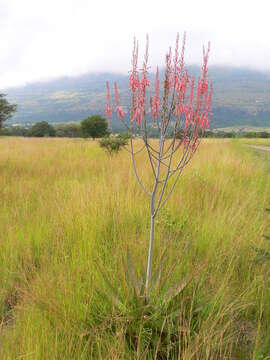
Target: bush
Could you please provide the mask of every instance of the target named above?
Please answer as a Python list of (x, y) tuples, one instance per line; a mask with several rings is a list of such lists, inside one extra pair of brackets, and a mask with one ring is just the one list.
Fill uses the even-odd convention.
[(122, 148), (128, 144), (128, 140), (127, 137), (121, 136), (112, 136), (104, 138), (103, 138), (99, 141), (100, 147), (104, 148), (107, 153), (111, 156), (114, 154), (117, 154)]

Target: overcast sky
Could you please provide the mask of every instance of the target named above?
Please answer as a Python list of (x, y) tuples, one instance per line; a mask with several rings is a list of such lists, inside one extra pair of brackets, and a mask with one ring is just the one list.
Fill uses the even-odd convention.
[(149, 32), (150, 42), (150, 61), (153, 68), (156, 63), (161, 65), (168, 46), (174, 43), (177, 32), (187, 31), (186, 63), (201, 63), (202, 45), (211, 40), (211, 51), (210, 64), (245, 66), (262, 70), (270, 70), (270, 0), (264, 0), (162, 0), (138, 0), (134, 1), (126, 0), (0, 0), (0, 88), (25, 84), (33, 81), (50, 79), (66, 75), (71, 76), (94, 71), (128, 72), (133, 38), (135, 34), (140, 42), (140, 49), (144, 50), (145, 34)]

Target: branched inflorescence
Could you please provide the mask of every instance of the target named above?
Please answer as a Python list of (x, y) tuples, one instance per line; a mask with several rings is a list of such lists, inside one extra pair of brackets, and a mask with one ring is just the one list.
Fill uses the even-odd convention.
[[(157, 66), (154, 85), (154, 93), (151, 97), (148, 61), (149, 56), (148, 52), (149, 44), (148, 35), (146, 41), (146, 48), (142, 68), (138, 70), (138, 43), (135, 38), (132, 55), (132, 66), (129, 77), (129, 84), (131, 103), (129, 111), (127, 115), (120, 104), (117, 83), (114, 84), (114, 95), (115, 105), (113, 109), (111, 104), (109, 84), (107, 82), (107, 100), (105, 113), (110, 120), (114, 110), (127, 129), (130, 136), (130, 150), (134, 172), (140, 186), (150, 197), (151, 222), (149, 252), (145, 287), (147, 296), (151, 274), (153, 241), (154, 237), (154, 220), (158, 212), (165, 204), (172, 192), (184, 168), (190, 161), (197, 149), (204, 131), (209, 125), (211, 106), (212, 88), (208, 80), (208, 60), (210, 48), (209, 43), (207, 49), (203, 48), (203, 63), (201, 75), (197, 81), (188, 72), (185, 66), (184, 59), (186, 39), (186, 34), (184, 34), (181, 51), (179, 51), (179, 33), (176, 39), (175, 51), (173, 56), (171, 47), (166, 55), (162, 95), (160, 91), (159, 69)], [(147, 188), (138, 174), (135, 158), (141, 150), (145, 150), (151, 167), (154, 181), (151, 190)], [(134, 146), (134, 137), (139, 134), (142, 141), (142, 147), (136, 152)], [(151, 140), (153, 130), (157, 133), (158, 141)]]

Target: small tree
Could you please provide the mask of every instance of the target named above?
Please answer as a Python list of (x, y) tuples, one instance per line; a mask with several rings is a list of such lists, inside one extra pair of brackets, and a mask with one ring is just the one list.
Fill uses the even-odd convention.
[(47, 122), (45, 121), (41, 121), (43, 122), (39, 122), (33, 125), (30, 131), (30, 135), (34, 137), (54, 137), (56, 133), (55, 128)]
[(107, 137), (103, 138), (99, 141), (100, 147), (104, 148), (111, 157), (114, 154), (118, 154), (118, 152), (128, 144), (128, 140), (126, 137), (120, 136), (109, 136), (111, 137)]
[(0, 93), (0, 128), (2, 127), (3, 123), (4, 122), (10, 118), (16, 110), (17, 109), (17, 105), (13, 104), (10, 104), (5, 98), (6, 95)]
[[(150, 94), (150, 83), (148, 77), (148, 36), (142, 69), (138, 71), (138, 44), (135, 38), (132, 59), (132, 67), (129, 80), (131, 102), (128, 120), (126, 120), (126, 113), (120, 103), (117, 84), (114, 84), (115, 111), (118, 117), (124, 124), (130, 136), (130, 151), (134, 173), (141, 188), (150, 198), (150, 229), (149, 248), (144, 290), (146, 302), (148, 301), (152, 264), (155, 220), (159, 211), (166, 203), (172, 193), (183, 170), (190, 162), (200, 143), (200, 137), (209, 126), (209, 119), (212, 89), (209, 85), (207, 76), (208, 72), (207, 66), (210, 47), (203, 49), (203, 62), (201, 76), (196, 83), (194, 77), (190, 76), (184, 65), (185, 35), (184, 35), (181, 53), (179, 53), (179, 35), (177, 35), (175, 50), (173, 57), (171, 47), (166, 55), (166, 63), (163, 84), (163, 91), (160, 96), (159, 70), (157, 67), (154, 88), (154, 94)], [(135, 159), (137, 154), (145, 151), (152, 174), (153, 181), (150, 189), (145, 185), (138, 171)], [(112, 114), (109, 86), (107, 81), (107, 100), (105, 112), (109, 118)], [(135, 149), (134, 136), (140, 136), (142, 143), (140, 149)], [(158, 132), (158, 141), (150, 140), (153, 130)]]
[(82, 121), (81, 122), (81, 127), (82, 133), (84, 137), (92, 137), (93, 139), (98, 138), (100, 138), (108, 134), (108, 124), (107, 120), (103, 117), (99, 115), (93, 115)]

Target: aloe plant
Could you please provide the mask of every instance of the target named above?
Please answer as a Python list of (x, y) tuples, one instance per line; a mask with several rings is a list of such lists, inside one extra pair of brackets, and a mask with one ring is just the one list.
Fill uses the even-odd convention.
[[(107, 101), (105, 109), (106, 116), (110, 119), (113, 109), (123, 123), (130, 136), (129, 149), (131, 156), (134, 173), (141, 189), (150, 197), (150, 226), (149, 245), (146, 274), (144, 281), (144, 292), (146, 300), (148, 299), (151, 280), (153, 249), (156, 217), (171, 195), (183, 170), (190, 162), (200, 143), (200, 137), (205, 129), (209, 127), (210, 109), (212, 93), (212, 88), (209, 84), (207, 67), (210, 48), (209, 43), (207, 50), (203, 49), (203, 61), (201, 77), (196, 82), (194, 77), (190, 76), (184, 64), (184, 58), (186, 35), (183, 36), (182, 50), (179, 52), (179, 34), (177, 35), (174, 56), (170, 47), (166, 59), (162, 95), (160, 91), (159, 70), (157, 66), (154, 88), (154, 94), (151, 93), (150, 82), (148, 76), (148, 47), (148, 35), (143, 63), (140, 72), (138, 68), (138, 42), (134, 39), (132, 58), (132, 67), (129, 78), (131, 104), (128, 113), (120, 103), (117, 83), (114, 84), (114, 108), (111, 103), (109, 83), (107, 81)], [(150, 189), (145, 185), (137, 168), (136, 155), (145, 151), (151, 169), (153, 181)], [(137, 149), (138, 140), (134, 141), (135, 136), (141, 139), (142, 145)], [(154, 131), (157, 135), (157, 140), (152, 142), (152, 138)]]
[[(187, 287), (195, 278), (196, 274), (200, 274), (200, 269), (196, 268), (184, 281), (175, 285), (171, 285), (171, 279), (175, 269), (176, 263), (171, 266), (169, 270), (165, 271), (165, 263), (167, 252), (167, 247), (163, 252), (159, 260), (158, 265), (152, 275), (152, 279), (150, 289), (152, 295), (146, 302), (145, 293), (145, 283), (142, 278), (138, 276), (128, 249), (122, 260), (125, 276), (125, 280), (127, 292), (123, 294), (122, 288), (118, 289), (116, 285), (112, 283), (99, 263), (96, 263), (105, 285), (104, 290), (100, 288), (96, 289), (101, 301), (113, 304), (114, 311), (110, 316), (110, 322), (120, 323), (126, 339), (127, 343), (132, 350), (142, 353), (152, 353), (154, 359), (170, 358), (170, 355), (177, 353), (181, 347), (179, 341), (183, 341), (179, 337), (178, 329), (179, 325), (179, 317), (181, 316), (183, 303), (180, 298)], [(112, 325), (113, 330), (117, 325)]]

